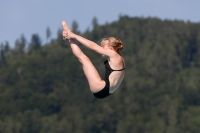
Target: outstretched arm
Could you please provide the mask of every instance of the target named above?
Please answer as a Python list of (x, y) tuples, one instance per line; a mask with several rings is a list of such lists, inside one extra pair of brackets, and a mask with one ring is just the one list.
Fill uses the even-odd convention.
[(70, 34), (68, 31), (68, 33), (64, 31), (64, 35), (69, 36), (70, 40), (72, 38), (77, 40), (79, 42), (85, 46), (90, 49), (92, 49), (92, 47), (96, 46), (94, 45), (99, 45), (94, 42), (83, 37), (78, 35), (71, 32)]
[(109, 57), (113, 56), (114, 52), (111, 50), (106, 50), (104, 49), (100, 46), (94, 42), (83, 37), (76, 34), (72, 32), (71, 31), (69, 27), (65, 21), (62, 21), (62, 25), (64, 30), (63, 32), (63, 36), (67, 38), (67, 39), (71, 39), (71, 38), (75, 39), (88, 48), (97, 52), (98, 53), (109, 56)]

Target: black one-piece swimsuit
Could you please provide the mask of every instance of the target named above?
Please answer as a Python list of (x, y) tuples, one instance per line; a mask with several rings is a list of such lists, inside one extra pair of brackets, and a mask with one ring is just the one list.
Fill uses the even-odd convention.
[(114, 71), (121, 71), (125, 70), (125, 68), (118, 70), (113, 70), (110, 66), (108, 62), (108, 61), (107, 59), (104, 63), (106, 71), (105, 69), (105, 75), (104, 79), (105, 83), (106, 83), (104, 88), (100, 91), (96, 93), (93, 93), (93, 95), (97, 98), (102, 99), (110, 95), (112, 93), (109, 93), (110, 83), (109, 78), (110, 74)]

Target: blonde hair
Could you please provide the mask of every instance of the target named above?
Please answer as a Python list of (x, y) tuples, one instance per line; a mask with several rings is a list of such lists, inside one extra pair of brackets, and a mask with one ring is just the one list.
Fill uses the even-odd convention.
[(119, 51), (123, 49), (123, 45), (122, 41), (114, 37), (110, 37), (106, 38), (103, 38), (101, 41), (101, 47), (105, 41), (108, 41), (108, 45), (113, 47), (116, 52), (119, 53)]

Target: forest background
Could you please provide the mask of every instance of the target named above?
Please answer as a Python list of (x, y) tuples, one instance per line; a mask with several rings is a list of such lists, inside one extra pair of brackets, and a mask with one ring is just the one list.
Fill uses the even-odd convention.
[[(95, 98), (90, 91), (80, 63), (73, 55), (69, 46), (68, 42), (62, 39), (62, 30), (58, 28), (57, 39), (51, 39), (51, 30), (47, 27), (46, 34), (46, 42), (42, 43), (40, 36), (36, 34), (32, 34), (32, 38), (29, 43), (23, 35), (16, 41), (14, 49), (10, 47), (8, 42), (1, 43), (0, 68), (0, 133), (200, 133), (200, 69), (200, 23), (195, 23), (178, 20), (162, 20), (158, 18), (153, 18), (131, 17), (123, 15), (116, 21), (102, 25), (98, 24), (97, 17), (92, 20), (93, 29), (81, 33), (78, 28), (78, 24), (75, 20), (70, 28), (75, 32), (97, 43), (103, 37), (115, 36), (123, 41), (124, 47), (121, 54), (124, 56), (126, 64), (126, 74), (124, 80), (116, 92), (107, 98), (100, 100)], [(94, 64), (102, 77), (104, 76), (103, 58), (98, 54), (80, 45), (82, 49)]]

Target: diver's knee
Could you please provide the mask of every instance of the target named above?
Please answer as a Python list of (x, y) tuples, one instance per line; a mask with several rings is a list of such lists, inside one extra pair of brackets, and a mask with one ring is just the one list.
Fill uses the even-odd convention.
[(85, 55), (83, 54), (79, 56), (78, 59), (81, 63), (84, 63), (85, 61), (85, 63), (91, 60)]

